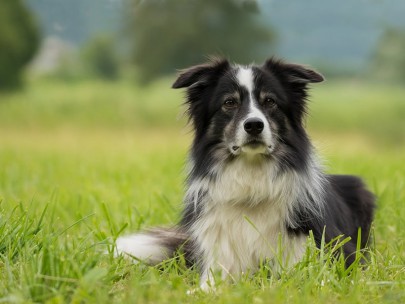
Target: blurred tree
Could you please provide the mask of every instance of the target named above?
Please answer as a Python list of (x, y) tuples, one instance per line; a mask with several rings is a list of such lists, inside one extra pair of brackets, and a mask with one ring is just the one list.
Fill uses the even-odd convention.
[(118, 78), (119, 68), (119, 62), (115, 47), (113, 40), (109, 37), (105, 36), (100, 36), (91, 40), (84, 49), (83, 54), (83, 58), (85, 63), (90, 70), (91, 73), (96, 76), (108, 80), (113, 80)]
[(380, 80), (400, 82), (405, 83), (405, 30), (395, 29), (387, 29), (384, 33), (379, 41), (374, 55), (372, 61), (372, 77)]
[(32, 58), (38, 48), (40, 40), (39, 31), (33, 18), (22, 0), (1, 0), (0, 3), (0, 89), (7, 89), (17, 87), (21, 81), (21, 74), (23, 69)]
[(131, 0), (132, 5), (129, 18), (130, 22), (128, 26), (130, 38), (133, 42), (132, 60), (137, 66), (141, 81), (149, 81), (155, 77), (205, 60), (207, 55), (218, 55), (229, 56), (233, 60), (243, 63), (247, 63), (253, 60), (261, 60), (270, 53), (269, 48), (274, 39), (273, 32), (257, 18), (258, 6), (256, 0)]

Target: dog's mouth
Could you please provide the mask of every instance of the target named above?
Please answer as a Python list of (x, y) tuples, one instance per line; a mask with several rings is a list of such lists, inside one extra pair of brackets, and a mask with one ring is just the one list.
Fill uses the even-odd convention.
[(258, 148), (262, 146), (266, 146), (264, 142), (260, 140), (255, 139), (251, 139), (253, 140), (250, 140), (243, 145), (243, 146), (248, 147), (253, 149)]
[(269, 145), (262, 141), (257, 139), (251, 139), (241, 145), (234, 145), (231, 147), (231, 151), (234, 155), (238, 155), (242, 153), (251, 154), (263, 154), (268, 155), (272, 153), (273, 147), (272, 145)]

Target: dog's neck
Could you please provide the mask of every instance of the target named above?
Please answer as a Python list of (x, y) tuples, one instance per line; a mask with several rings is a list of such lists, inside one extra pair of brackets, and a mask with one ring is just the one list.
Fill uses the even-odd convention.
[[(247, 209), (253, 209), (264, 204), (268, 206), (272, 206), (276, 205), (281, 206), (287, 210), (286, 216), (295, 209), (303, 209), (315, 215), (322, 211), (323, 182), (324, 176), (321, 171), (319, 163), (313, 155), (308, 161), (306, 169), (299, 172), (293, 170), (285, 171), (281, 171), (276, 162), (265, 158), (252, 159), (241, 157), (217, 165), (211, 170), (210, 174), (191, 180), (186, 195), (186, 202), (194, 204), (196, 209), (203, 199), (204, 201), (204, 207), (207, 208), (222, 206), (233, 206), (237, 205)], [(290, 224), (294, 227), (294, 222)]]

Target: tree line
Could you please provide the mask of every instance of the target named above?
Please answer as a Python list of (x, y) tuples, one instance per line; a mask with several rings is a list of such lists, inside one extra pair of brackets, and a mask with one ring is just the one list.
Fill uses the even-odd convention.
[[(272, 53), (272, 48), (276, 41), (276, 34), (260, 16), (260, 9), (257, 0), (126, 0), (122, 14), (123, 30), (114, 37), (105, 36), (95, 37), (81, 50), (81, 63), (90, 71), (90, 75), (110, 80), (118, 78), (122, 67), (127, 65), (135, 70), (139, 81), (147, 83), (163, 75), (170, 74), (174, 71), (205, 60), (207, 55), (217, 55), (227, 57), (237, 62), (246, 63), (254, 61), (259, 62)], [(41, 39), (41, 29), (23, 0), (1, 0), (0, 6), (0, 90), (18, 87), (21, 83), (24, 68), (32, 59), (38, 49)], [(405, 57), (403, 53), (405, 42), (405, 31), (401, 30), (388, 29), (377, 44), (371, 63), (372, 75), (387, 80), (405, 81)]]
[[(207, 55), (220, 55), (229, 57), (239, 62), (247, 62), (265, 57), (269, 52), (268, 47), (274, 39), (274, 33), (258, 19), (259, 9), (256, 0), (152, 0), (144, 1), (132, 0), (127, 2), (123, 13), (124, 27), (120, 37), (96, 37), (83, 50), (83, 59), (96, 74), (102, 77), (112, 79), (117, 77), (119, 63), (134, 64), (140, 81), (148, 82), (160, 76), (205, 60)], [(0, 58), (3, 68), (0, 80), (2, 87), (11, 86), (20, 82), (22, 68), (33, 56), (38, 48), (40, 33), (39, 28), (22, 0), (5, 0), (0, 3)], [(119, 45), (124, 45), (125, 52), (118, 53)], [(117, 58), (121, 56), (121, 61)], [(12, 57), (13, 61), (8, 60)]]

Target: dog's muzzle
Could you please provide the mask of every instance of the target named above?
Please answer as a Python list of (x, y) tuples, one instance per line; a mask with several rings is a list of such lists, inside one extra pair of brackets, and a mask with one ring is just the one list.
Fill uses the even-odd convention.
[(230, 152), (234, 155), (246, 154), (251, 156), (258, 155), (270, 155), (273, 150), (273, 142), (271, 136), (271, 131), (268, 129), (269, 127), (267, 122), (263, 120), (264, 118), (257, 116), (252, 116), (254, 117), (249, 117), (241, 123), (239, 128), (236, 134), (235, 140), (230, 147)]

